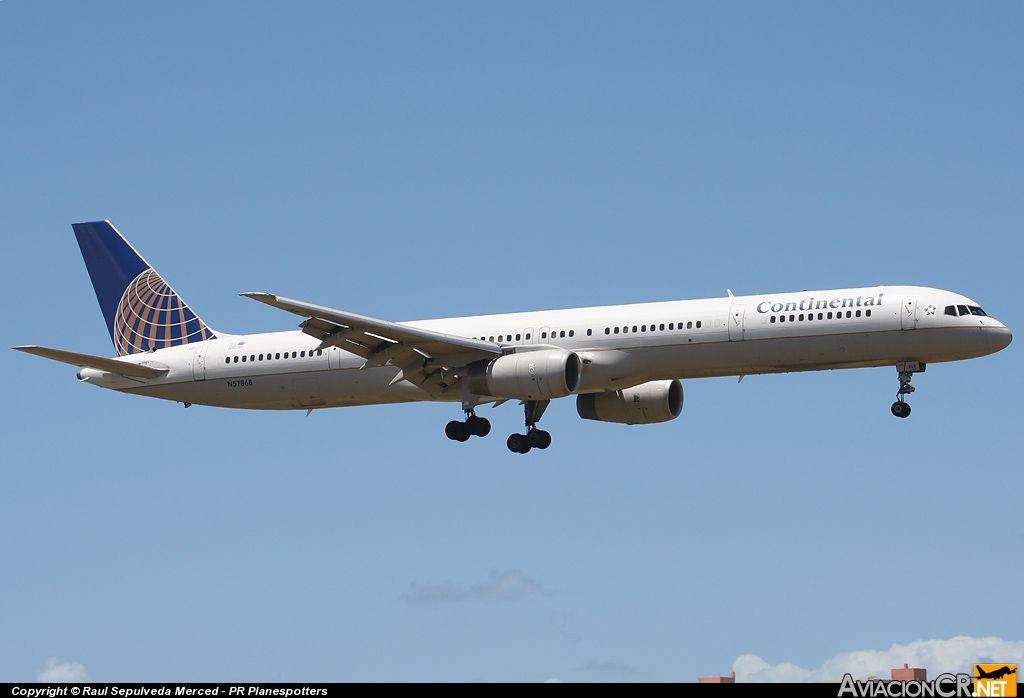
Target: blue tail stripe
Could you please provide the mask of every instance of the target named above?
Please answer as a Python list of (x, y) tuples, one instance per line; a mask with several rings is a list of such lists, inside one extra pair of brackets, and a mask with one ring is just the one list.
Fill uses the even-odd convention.
[(74, 230), (112, 340), (116, 339), (114, 321), (118, 305), (125, 290), (149, 266), (107, 221), (73, 224)]

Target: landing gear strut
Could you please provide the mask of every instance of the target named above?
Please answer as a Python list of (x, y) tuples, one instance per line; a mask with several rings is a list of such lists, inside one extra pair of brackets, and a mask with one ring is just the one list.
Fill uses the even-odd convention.
[(545, 449), (551, 444), (551, 435), (546, 431), (537, 428), (536, 424), (540, 419), (550, 402), (549, 400), (528, 400), (524, 402), (525, 412), (525, 421), (527, 430), (527, 434), (513, 434), (508, 437), (507, 444), (508, 449), (515, 453), (525, 454), (534, 448)]
[(897, 395), (896, 402), (892, 403), (891, 410), (892, 414), (897, 417), (904, 418), (908, 417), (911, 413), (911, 408), (909, 404), (905, 402), (905, 396), (915, 392), (915, 388), (911, 384), (912, 374), (919, 372), (924, 372), (927, 364), (915, 361), (908, 361), (896, 364), (900, 386)]
[(483, 437), (490, 433), (491, 427), (490, 422), (485, 418), (476, 416), (474, 410), (466, 410), (466, 420), (461, 422), (454, 420), (449, 422), (446, 426), (445, 433), (449, 439), (461, 442), (465, 442), (472, 436)]

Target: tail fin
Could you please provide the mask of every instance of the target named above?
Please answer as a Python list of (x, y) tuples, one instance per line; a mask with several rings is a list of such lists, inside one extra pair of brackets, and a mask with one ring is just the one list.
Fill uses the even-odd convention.
[(108, 221), (73, 224), (74, 230), (106, 323), (118, 355), (122, 356), (215, 338), (216, 336)]

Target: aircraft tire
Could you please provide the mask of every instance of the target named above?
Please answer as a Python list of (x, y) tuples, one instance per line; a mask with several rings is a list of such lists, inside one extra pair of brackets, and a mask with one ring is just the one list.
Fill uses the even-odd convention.
[(894, 416), (901, 418), (905, 418), (909, 416), (911, 412), (911, 408), (909, 404), (899, 401), (895, 401), (891, 407), (891, 411)]
[(549, 433), (543, 430), (537, 429), (531, 429), (527, 435), (527, 441), (532, 448), (545, 449), (551, 444), (551, 437)]
[(491, 425), (488, 419), (475, 416), (468, 417), (466, 424), (470, 433), (475, 436), (484, 437), (490, 433)]
[(511, 434), (507, 440), (507, 446), (511, 452), (523, 454), (527, 453), (532, 449), (525, 435), (517, 434)]
[(468, 440), (470, 436), (470, 431), (465, 423), (463, 422), (452, 420), (446, 426), (445, 433), (448, 438), (455, 441), (464, 442)]

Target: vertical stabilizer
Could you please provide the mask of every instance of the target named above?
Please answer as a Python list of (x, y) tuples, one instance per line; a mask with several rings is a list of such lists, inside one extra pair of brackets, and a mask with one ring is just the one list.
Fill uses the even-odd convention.
[(127, 355), (215, 338), (215, 334), (202, 321), (108, 221), (73, 224), (74, 230), (106, 323), (118, 355)]

